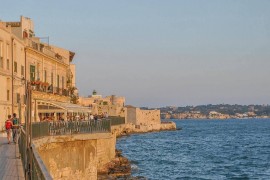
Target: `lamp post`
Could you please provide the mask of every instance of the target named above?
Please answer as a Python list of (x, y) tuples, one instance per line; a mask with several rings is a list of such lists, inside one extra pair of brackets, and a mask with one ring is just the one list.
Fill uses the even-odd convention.
[[(21, 124), (22, 114), (21, 116), (22, 102), (20, 93), (17, 93), (17, 102), (16, 102), (18, 105), (19, 123), (20, 124)], [(20, 81), (20, 84), (13, 84), (13, 88), (12, 86), (13, 92), (12, 92), (13, 94), (15, 89), (16, 91), (16, 89), (21, 87), (25, 85), (25, 79), (23, 76)], [(12, 100), (12, 115), (14, 112), (14, 100)], [(25, 103), (24, 101), (23, 103)]]
[(27, 172), (25, 173), (26, 177), (26, 179), (31, 178), (32, 159), (31, 149), (32, 137), (32, 125), (31, 127), (32, 121), (32, 96), (31, 98), (32, 93), (31, 84), (28, 80), (27, 82), (25, 91), (26, 107), (26, 111), (25, 124), (25, 128), (26, 134), (25, 132), (26, 138), (26, 147), (25, 151), (26, 155), (25, 157), (27, 157), (25, 166), (26, 166), (25, 168)]

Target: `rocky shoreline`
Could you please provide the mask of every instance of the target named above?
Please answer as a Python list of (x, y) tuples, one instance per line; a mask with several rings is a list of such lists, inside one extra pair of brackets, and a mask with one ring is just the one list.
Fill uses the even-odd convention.
[(121, 151), (116, 149), (116, 154), (115, 158), (105, 165), (103, 168), (99, 170), (98, 175), (98, 179), (101, 180), (111, 179), (124, 178), (130, 177), (131, 173), (131, 165), (128, 159), (127, 158), (122, 156), (122, 152)]
[[(129, 160), (125, 157), (122, 155), (122, 151), (116, 149), (115, 154), (115, 158), (105, 165), (104, 166), (103, 168), (98, 171), (98, 180), (147, 180), (147, 178), (145, 177), (140, 176), (134, 177), (131, 176), (131, 164)], [(131, 128), (130, 126), (126, 126), (122, 127), (120, 126), (114, 129), (113, 134), (115, 134), (117, 138), (123, 137), (124, 136), (128, 136), (134, 134), (138, 134), (154, 132), (167, 131), (172, 131), (179, 130), (178, 128), (177, 130), (175, 123), (171, 122), (168, 122), (164, 127), (164, 123), (159, 129), (154, 129), (152, 128), (145, 131), (145, 129), (141, 130), (137, 128)]]

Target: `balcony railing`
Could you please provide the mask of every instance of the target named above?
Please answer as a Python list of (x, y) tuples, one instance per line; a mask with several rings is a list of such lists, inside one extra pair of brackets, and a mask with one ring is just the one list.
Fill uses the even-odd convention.
[(31, 87), (32, 85), (32, 90), (42, 92), (50, 93), (58, 95), (66, 96), (70, 96), (70, 91), (68, 89), (64, 89), (56, 87), (48, 86), (47, 85), (45, 86), (41, 84), (32, 84)]

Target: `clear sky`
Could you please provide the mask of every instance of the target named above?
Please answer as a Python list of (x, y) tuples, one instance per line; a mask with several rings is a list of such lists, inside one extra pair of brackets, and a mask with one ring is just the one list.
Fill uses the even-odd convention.
[(74, 63), (77, 65), (77, 85), (80, 95), (87, 96), (95, 89), (102, 95), (108, 95), (113, 94), (126, 97), (126, 103), (138, 106), (160, 107), (169, 105), (182, 106), (189, 105), (226, 103), (231, 104), (269, 104), (270, 98), (270, 0), (132, 0), (105, 0), (101, 1), (83, 0), (49, 0), (45, 1), (32, 0), (2, 1), (0, 5), (0, 18), (4, 21), (18, 21), (21, 14), (34, 20), (36, 36), (50, 36), (50, 43), (76, 52)]

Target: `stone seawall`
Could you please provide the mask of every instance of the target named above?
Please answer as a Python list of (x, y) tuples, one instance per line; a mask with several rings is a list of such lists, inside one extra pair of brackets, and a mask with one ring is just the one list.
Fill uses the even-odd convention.
[(122, 125), (112, 126), (112, 133), (116, 135), (116, 137), (118, 137), (124, 135), (136, 133), (143, 133), (159, 131), (165, 131), (176, 130), (176, 124), (173, 122), (165, 122), (160, 124), (144, 125), (135, 125), (131, 123), (126, 124)]
[(54, 179), (58, 180), (62, 179), (66, 180), (77, 179), (83, 180), (89, 179), (94, 180), (99, 179), (114, 178), (117, 176), (125, 175), (130, 175), (131, 168), (129, 161), (118, 152), (116, 154), (116, 137), (121, 137), (119, 136), (135, 133), (144, 133), (158, 131), (176, 130), (176, 124), (172, 122), (150, 125), (141, 125), (127, 124), (112, 126), (112, 133), (81, 134), (46, 137), (34, 140), (33, 142), (48, 170)]
[(95, 134), (83, 134), (64, 136), (60, 136), (46, 137), (33, 141), (42, 159), (48, 170), (54, 179), (63, 179), (67, 180), (76, 179), (84, 180), (90, 179), (96, 180), (99, 169), (112, 160), (115, 156), (115, 146), (116, 140), (115, 136), (110, 133), (99, 133)]

